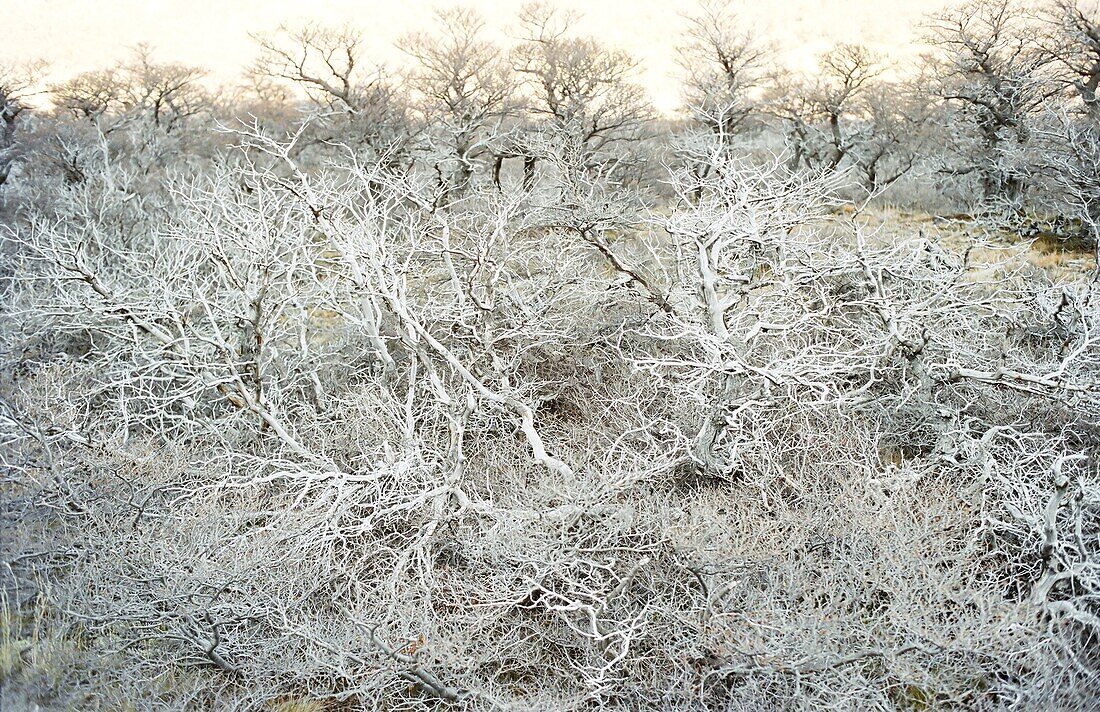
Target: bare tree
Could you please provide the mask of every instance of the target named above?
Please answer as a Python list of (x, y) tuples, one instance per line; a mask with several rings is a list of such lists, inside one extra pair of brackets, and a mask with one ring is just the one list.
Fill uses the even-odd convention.
[(143, 45), (136, 48), (132, 62), (127, 68), (131, 80), (125, 84), (124, 105), (129, 109), (138, 109), (145, 113), (154, 127), (170, 132), (182, 122), (210, 110), (210, 99), (200, 82), (207, 72), (200, 68), (174, 63), (159, 63), (153, 61), (151, 48)]
[(363, 96), (357, 82), (362, 41), (359, 35), (349, 27), (331, 29), (311, 24), (298, 28), (279, 27), (277, 37), (254, 37), (262, 50), (254, 65), (255, 73), (292, 82), (302, 87), (315, 104), (336, 111), (354, 112), (362, 110), (362, 103), (370, 96)]
[(931, 68), (934, 79), (932, 91), (953, 109), (950, 118), (951, 140), (958, 164), (946, 169), (957, 175), (976, 174), (983, 200), (1003, 200), (1015, 205), (1021, 198), (1026, 186), (1026, 167), (1016, 165), (1019, 147), (1028, 142), (1031, 115), (1051, 93), (1042, 72), (1050, 60), (1035, 50), (1022, 8), (1015, 0), (974, 0), (930, 19), (927, 41), (935, 47)]
[(1054, 105), (1050, 108), (1036, 125), (1030, 160), (1036, 168), (1036, 179), (1046, 188), (1041, 196), (1042, 204), (1058, 215), (1070, 218), (1077, 225), (1070, 224), (1066, 237), (1080, 238), (1093, 249), (1095, 269), (1093, 281), (1100, 279), (1100, 128), (1089, 118), (1082, 119), (1071, 107)]
[(857, 103), (865, 94), (874, 78), (881, 72), (878, 59), (864, 46), (841, 44), (822, 57), (822, 79), (817, 89), (818, 101), (827, 129), (827, 153), (823, 161), (830, 170), (836, 168), (852, 149), (855, 141), (851, 133), (846, 136), (841, 124), (846, 112), (859, 111)]
[(143, 45), (135, 48), (128, 60), (109, 70), (93, 70), (50, 85), (49, 91), (52, 102), (65, 120), (54, 121), (48, 138), (39, 142), (37, 152), (45, 162), (59, 169), (67, 182), (78, 183), (86, 178), (92, 164), (109, 165), (124, 163), (148, 180), (158, 180), (170, 163), (180, 168), (189, 164), (196, 166), (217, 147), (218, 142), (207, 130), (214, 120), (217, 107), (215, 96), (203, 86), (204, 69), (187, 65), (154, 61), (151, 48)]
[(695, 118), (716, 132), (731, 137), (745, 129), (756, 112), (769, 64), (775, 56), (772, 48), (749, 29), (745, 29), (746, 23), (734, 14), (730, 1), (707, 1), (702, 3), (698, 13), (688, 17), (688, 27), (684, 42), (678, 49), (678, 61), (685, 74), (684, 102)]
[(1100, 88), (1100, 6), (1083, 0), (1051, 0), (1042, 9), (1040, 17), (1048, 32), (1038, 35), (1039, 51), (1054, 66), (1061, 76), (1075, 91), (1094, 121), (1100, 121), (1100, 100), (1097, 93)]
[(867, 120), (874, 118), (867, 104), (867, 100), (883, 68), (879, 59), (863, 46), (842, 44), (835, 47), (820, 58), (821, 71), (813, 78), (799, 77), (788, 72), (780, 75), (772, 89), (771, 113), (780, 119), (785, 125), (792, 167), (801, 164), (815, 171), (833, 171), (856, 160), (852, 154), (856, 147), (870, 140), (874, 134), (874, 126)]
[(906, 82), (888, 81), (876, 83), (862, 99), (862, 116), (860, 120), (865, 126), (861, 140), (848, 151), (859, 172), (862, 185), (869, 194), (876, 194), (884, 190), (907, 174), (930, 153), (929, 125), (932, 119), (932, 109), (919, 79)]
[(251, 70), (254, 74), (290, 83), (304, 92), (314, 107), (314, 123), (320, 127), (313, 143), (336, 142), (355, 145), (369, 152), (372, 158), (384, 157), (394, 166), (407, 166), (410, 156), (412, 139), (416, 131), (409, 117), (406, 101), (384, 68), (364, 69), (361, 36), (350, 27), (328, 28), (317, 25), (307, 25), (297, 28), (281, 27), (275, 36), (254, 36), (261, 52)]
[(88, 72), (51, 87), (52, 97), (58, 106), (80, 117), (95, 122), (109, 117), (109, 123), (101, 125), (108, 134), (123, 122), (141, 121), (158, 131), (170, 133), (188, 120), (210, 110), (210, 98), (199, 82), (207, 73), (200, 68), (174, 63), (160, 63), (153, 61), (151, 48), (143, 44), (135, 49), (129, 62), (114, 70)]
[(484, 19), (474, 11), (462, 8), (436, 11), (436, 33), (415, 33), (403, 39), (398, 45), (415, 60), (418, 65), (411, 75), (412, 86), (420, 98), (420, 109), (424, 116), (428, 156), (445, 187), (444, 193), (460, 196), (467, 191), (478, 166), (483, 165), (486, 158), (499, 156), (507, 121), (514, 112), (512, 97), (514, 83), (505, 52), (492, 42), (484, 38)]
[[(1042, 7), (1039, 18), (1045, 31), (1037, 36), (1038, 52), (1047, 59), (1054, 75), (1054, 83), (1071, 89), (1072, 95), (1052, 98), (1039, 120), (1031, 158), (1036, 167), (1036, 178), (1048, 188), (1043, 198), (1045, 203), (1059, 213), (1070, 216), (1080, 224), (1079, 234), (1100, 251), (1100, 182), (1097, 177), (1100, 170), (1100, 100), (1096, 94), (1100, 83), (1100, 8), (1095, 4), (1070, 0), (1053, 0)], [(1096, 252), (1095, 263), (1100, 271), (1100, 252)]]
[(12, 167), (18, 155), (18, 149), (16, 141), (16, 126), (20, 115), (27, 110), (29, 98), (35, 94), (35, 83), (44, 66), (42, 63), (33, 63), (23, 66), (0, 66), (0, 187), (6, 183)]
[(522, 38), (514, 57), (516, 69), (523, 79), (530, 99), (527, 108), (533, 118), (553, 134), (575, 145), (584, 156), (584, 164), (590, 170), (606, 171), (622, 165), (631, 147), (644, 137), (654, 112), (642, 89), (630, 80), (638, 64), (625, 52), (606, 48), (595, 39), (574, 37), (569, 34), (576, 17), (537, 3), (524, 6), (520, 18)]
[(58, 107), (88, 121), (95, 121), (111, 110), (121, 109), (123, 92), (115, 71), (101, 70), (83, 73), (51, 87), (51, 93)]

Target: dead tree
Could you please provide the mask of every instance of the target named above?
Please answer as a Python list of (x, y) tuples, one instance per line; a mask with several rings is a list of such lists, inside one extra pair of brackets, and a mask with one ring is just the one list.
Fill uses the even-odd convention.
[(1044, 30), (1037, 36), (1038, 52), (1046, 57), (1056, 74), (1056, 80), (1064, 83), (1074, 91), (1093, 121), (1100, 122), (1100, 38), (1100, 7), (1085, 0), (1051, 0), (1042, 7), (1039, 18)]
[(436, 32), (413, 34), (400, 41), (399, 46), (416, 61), (416, 66), (411, 75), (412, 88), (417, 94), (425, 130), (423, 140), (426, 157), (441, 180), (445, 200), (460, 197), (469, 190), (475, 173), (487, 170), (486, 160), (501, 155), (501, 146), (515, 112), (512, 96), (514, 89), (512, 73), (504, 51), (483, 37), (484, 20), (472, 10), (456, 8), (436, 12)]
[(820, 58), (821, 71), (811, 78), (790, 73), (779, 73), (771, 90), (769, 112), (781, 121), (785, 129), (791, 166), (803, 165), (813, 171), (835, 171), (856, 162), (853, 151), (873, 137), (873, 126), (867, 120), (871, 116), (867, 102), (877, 79), (884, 68), (879, 59), (866, 48), (858, 45), (840, 44)]
[[(535, 124), (535, 130), (548, 132), (563, 142), (574, 146), (584, 157), (584, 168), (595, 172), (622, 171), (630, 161), (631, 152), (646, 135), (654, 111), (642, 89), (631, 81), (637, 62), (623, 51), (606, 48), (597, 39), (573, 36), (571, 32), (577, 18), (541, 4), (531, 4), (524, 7), (520, 19), (522, 36), (514, 54), (514, 64), (527, 93), (526, 109)], [(525, 176), (529, 175), (528, 166), (533, 169), (533, 163), (525, 163)]]
[(1032, 116), (1052, 91), (1044, 79), (1044, 69), (1050, 60), (1035, 50), (1026, 14), (1016, 0), (975, 0), (929, 19), (927, 40), (935, 49), (929, 72), (933, 78), (932, 93), (950, 107), (947, 135), (958, 162), (944, 169), (955, 175), (976, 175), (980, 196), (984, 201), (1003, 201), (1011, 205), (1018, 205), (1026, 188), (1027, 167), (1018, 165), (1019, 149), (1029, 141)]
[(289, 83), (305, 94), (314, 109), (308, 123), (316, 128), (307, 141), (298, 142), (299, 149), (307, 143), (319, 145), (334, 141), (367, 152), (371, 160), (385, 160), (393, 168), (408, 168), (413, 140), (418, 130), (410, 117), (406, 99), (384, 67), (365, 68), (360, 35), (349, 27), (329, 28), (311, 24), (295, 28), (281, 27), (274, 36), (254, 36), (261, 50), (251, 70), (255, 75)]
[(678, 62), (685, 74), (684, 89), (684, 103), (695, 119), (721, 135), (732, 137), (749, 127), (756, 112), (769, 64), (776, 57), (773, 48), (750, 30), (744, 28), (747, 23), (734, 14), (729, 2), (707, 2), (701, 4), (699, 12), (689, 17), (683, 44), (678, 49)]
[(16, 136), (16, 129), (20, 115), (28, 109), (30, 97), (34, 95), (37, 77), (43, 69), (42, 63), (32, 63), (21, 67), (11, 66), (0, 66), (0, 187), (4, 186), (8, 179), (11, 169), (20, 154)]

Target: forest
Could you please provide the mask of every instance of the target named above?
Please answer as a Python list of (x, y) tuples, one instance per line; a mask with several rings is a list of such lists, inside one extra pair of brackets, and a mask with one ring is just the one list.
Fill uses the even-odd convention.
[(526, 4), (515, 17), (489, 19), (470, 7), (439, 7), (434, 23), (397, 41), (402, 62), (375, 64), (357, 25), (258, 27), (240, 84), (212, 82), (209, 68), (160, 60), (155, 46), (137, 46), (117, 65), (60, 78), (36, 58), (0, 67), (0, 707), (8, 710), (264, 710), (271, 712), (378, 710), (1094, 710), (1100, 693), (1100, 6), (1093, 0), (966, 0), (922, 19), (920, 57), (902, 62), (857, 44), (836, 44), (806, 70), (784, 65), (781, 39), (756, 30), (736, 2), (702, 0), (669, 43), (680, 58), (681, 110), (657, 112), (632, 55), (584, 32), (580, 18), (549, 3)]

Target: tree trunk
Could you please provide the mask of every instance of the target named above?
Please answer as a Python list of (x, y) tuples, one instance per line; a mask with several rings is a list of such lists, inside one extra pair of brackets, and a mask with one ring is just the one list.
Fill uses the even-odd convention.
[(533, 189), (535, 176), (536, 158), (525, 154), (524, 158), (522, 187), (525, 192)]
[(493, 183), (498, 191), (502, 191), (501, 178), (501, 174), (504, 156), (500, 154), (496, 154), (494, 158), (493, 171)]

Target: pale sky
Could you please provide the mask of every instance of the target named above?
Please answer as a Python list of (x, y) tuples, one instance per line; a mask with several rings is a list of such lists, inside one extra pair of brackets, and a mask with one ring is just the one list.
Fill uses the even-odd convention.
[[(381, 63), (402, 61), (392, 42), (408, 31), (425, 28), (433, 8), (460, 4), (477, 8), (486, 16), (491, 31), (504, 38), (523, 0), (469, 0), (461, 3), (427, 0), (0, 0), (0, 64), (42, 59), (50, 64), (50, 80), (59, 80), (82, 71), (108, 66), (125, 57), (129, 48), (143, 42), (154, 46), (154, 58), (203, 66), (218, 81), (234, 83), (255, 55), (255, 46), (247, 34), (273, 31), (280, 23), (311, 21), (333, 25), (348, 24), (363, 31), (370, 59)], [(901, 58), (912, 53), (915, 28), (924, 14), (962, 0), (743, 0), (734, 4), (740, 16), (789, 48), (789, 62), (802, 65), (836, 41), (861, 42), (883, 53)], [(639, 78), (661, 110), (673, 110), (678, 99), (674, 51), (683, 23), (682, 16), (697, 7), (695, 0), (557, 0), (551, 4), (583, 13), (581, 32), (603, 38), (609, 44), (627, 50), (643, 63)]]

